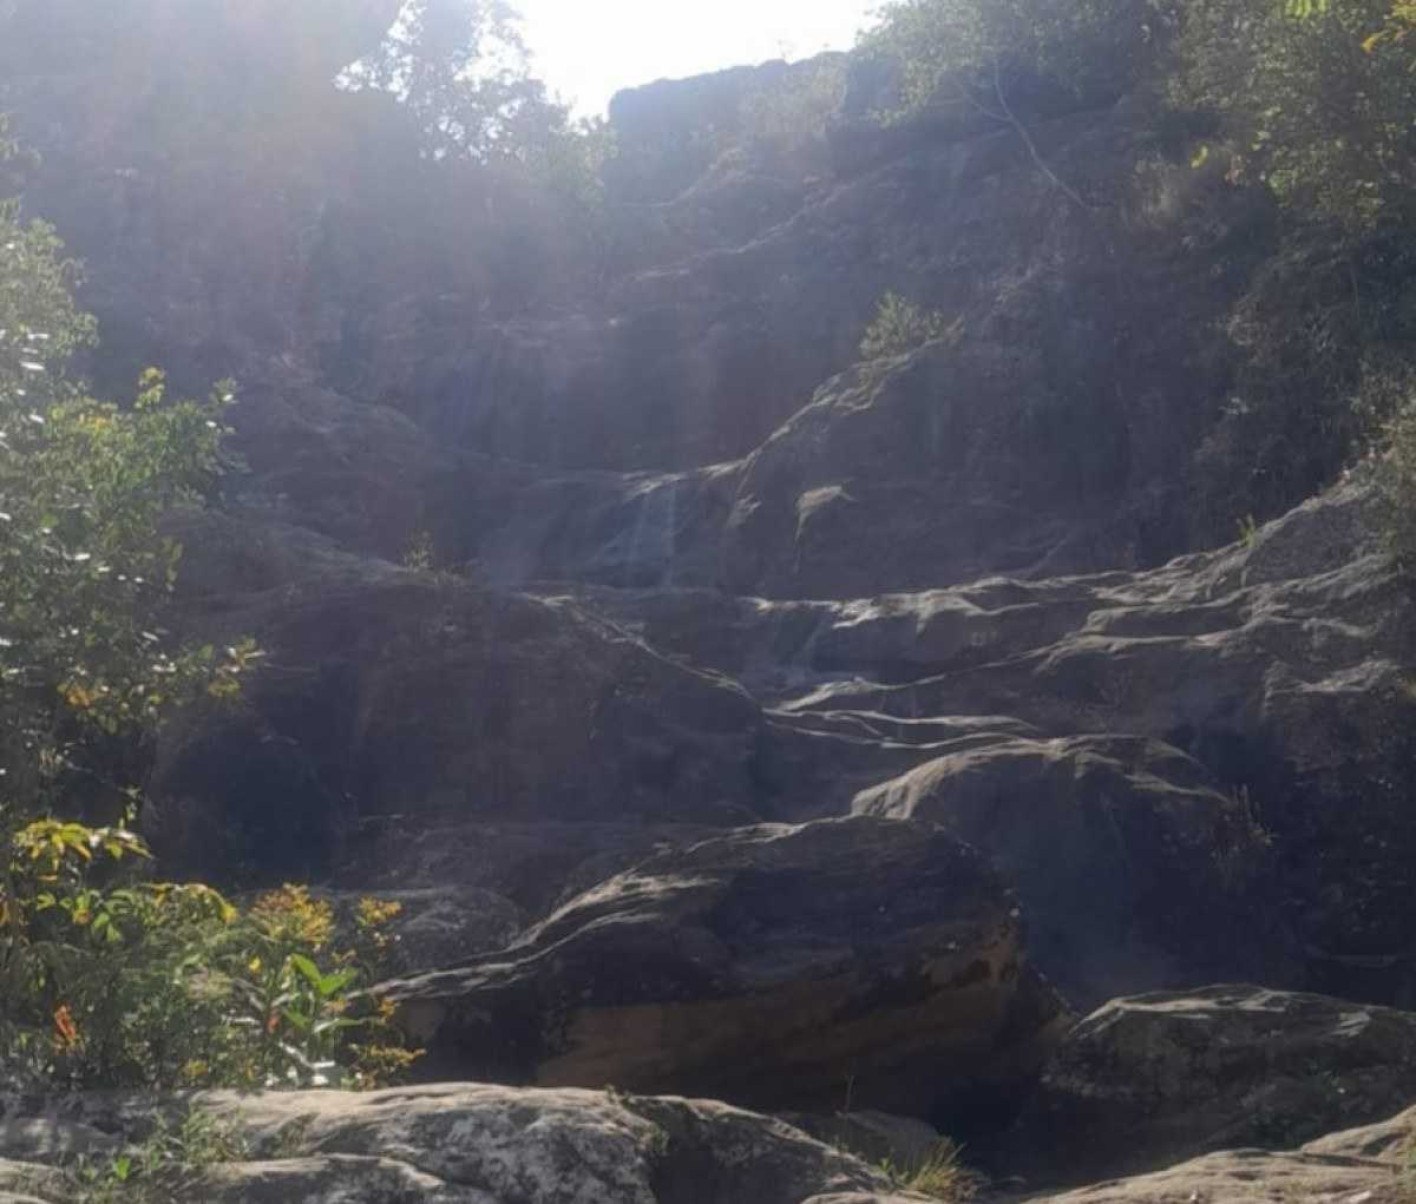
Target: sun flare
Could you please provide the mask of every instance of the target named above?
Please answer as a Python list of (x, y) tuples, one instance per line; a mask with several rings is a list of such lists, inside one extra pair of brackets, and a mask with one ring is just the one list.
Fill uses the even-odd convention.
[(712, 5), (693, 5), (662, 0), (606, 0), (592, 4), (582, 0), (521, 0), (525, 29), (538, 73), (582, 114), (602, 113), (614, 91), (659, 79), (684, 77), (734, 65), (778, 58), (801, 58), (829, 49), (846, 49), (869, 19), (875, 0), (720, 0)]

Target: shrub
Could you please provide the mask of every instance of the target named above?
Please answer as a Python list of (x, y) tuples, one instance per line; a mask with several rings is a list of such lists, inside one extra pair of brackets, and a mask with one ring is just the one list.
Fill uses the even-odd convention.
[(1376, 476), (1383, 503), (1384, 534), (1392, 553), (1407, 572), (1416, 571), (1416, 398), (1406, 404), (1391, 420), (1386, 429), (1386, 447), (1376, 460)]
[(223, 468), (221, 416), (232, 390), (222, 386), (204, 403), (170, 398), (161, 372), (147, 371), (131, 404), (119, 405), (90, 398), (65, 372), (71, 354), (92, 340), (92, 326), (68, 295), (75, 272), (48, 226), (23, 220), (15, 202), (0, 202), (0, 1065), (14, 1085), (89, 1087), (253, 1086), (365, 1081), (397, 1070), (410, 1056), (386, 1042), (390, 1017), (356, 990), (375, 971), (366, 951), (376, 949), (387, 912), (366, 908), (363, 949), (333, 947), (330, 910), (297, 887), (266, 895), (243, 911), (208, 887), (147, 881), (150, 854), (134, 831), (145, 745), (162, 718), (197, 695), (231, 698), (260, 655), (248, 641), (220, 650), (172, 641), (162, 621), (182, 550), (159, 532), (172, 507), (203, 505)]
[(930, 103), (995, 105), (993, 79), (1023, 76), (1042, 81), (1083, 101), (1112, 97), (1136, 81), (1164, 44), (1173, 19), (1168, 5), (1157, 0), (896, 0), (883, 6), (877, 26), (865, 36), (863, 44), (870, 51), (896, 62), (900, 67), (906, 106), (913, 110)]
[(918, 1162), (904, 1165), (888, 1161), (880, 1168), (901, 1189), (953, 1204), (968, 1200), (976, 1194), (980, 1184), (978, 1175), (962, 1164), (960, 1147), (946, 1137), (940, 1140)]
[(1251, 5), (1229, 0), (1195, 0), (1185, 6), (1175, 98), (1219, 115), (1232, 159), (1231, 176), (1260, 179), (1287, 205), (1320, 214), (1349, 227), (1368, 227), (1383, 222), (1416, 220), (1416, 58), (1416, 38), (1407, 37), (1409, 5), (1380, 0)]
[(955, 337), (961, 328), (959, 320), (950, 321), (943, 313), (922, 308), (894, 291), (885, 294), (879, 302), (876, 315), (864, 333), (859, 348), (860, 358), (867, 362), (904, 354), (933, 341)]
[(106, 1159), (81, 1158), (72, 1169), (79, 1188), (78, 1204), (174, 1204), (199, 1199), (205, 1176), (212, 1167), (241, 1160), (248, 1154), (242, 1133), (200, 1112), (192, 1112), (179, 1122), (159, 1117), (154, 1128), (143, 1140)]
[(142, 881), (141, 871), (149, 856), (139, 837), (120, 827), (97, 829), (45, 819), (28, 824), (12, 840), (0, 883), (0, 989), (5, 1000), (0, 1045), (17, 1085), (153, 1088), (373, 1085), (412, 1060), (393, 1040), (388, 1012), (357, 989), (377, 976), (396, 908), (370, 899), (360, 906), (357, 939), (343, 947), (335, 942), (333, 910), (302, 887), (288, 886), (263, 894), (246, 908), (237, 907), (209, 887)]

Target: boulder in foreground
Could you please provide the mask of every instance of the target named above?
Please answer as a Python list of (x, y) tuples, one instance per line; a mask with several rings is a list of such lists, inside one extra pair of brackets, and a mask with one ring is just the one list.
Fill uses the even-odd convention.
[(1081, 1183), (1149, 1170), (1212, 1151), (1243, 1148), (1290, 1149), (1329, 1132), (1379, 1120), (1416, 1099), (1416, 1014), (1319, 996), (1244, 986), (1219, 986), (1183, 993), (1145, 995), (1111, 1001), (1080, 1022), (1065, 1040), (1040, 1087), (1011, 1132), (998, 1165), (1033, 1182)]
[[(878, 1189), (886, 1182), (881, 1174), (780, 1122), (711, 1102), (638, 1098), (587, 1091), (538, 1091), (460, 1084), (355, 1094), (333, 1091), (202, 1094), (190, 1102), (242, 1146), (244, 1160), (212, 1165), (192, 1198), (208, 1204), (576, 1204), (686, 1204), (690, 1201), (731, 1201), (735, 1204), (792, 1204), (821, 1191)], [(59, 1133), (82, 1126), (140, 1141), (162, 1105), (154, 1100), (92, 1096), (63, 1101), (31, 1122)], [(36, 1204), (58, 1204), (75, 1196), (52, 1167), (35, 1166), (29, 1182)], [(0, 1161), (0, 1201), (12, 1182)], [(8, 1152), (0, 1133), (0, 1159)]]
[(428, 1051), (426, 1064), (433, 1074), (548, 1086), (612, 1085), (638, 1092), (680, 1091), (756, 1107), (828, 1111), (869, 1107), (951, 1123), (961, 1109), (978, 1119), (987, 1100), (1005, 1099), (1036, 1071), (1060, 1024), (1061, 1003), (1024, 965), (1017, 901), (980, 855), (931, 824), (861, 818), (748, 828), (656, 857), (578, 896), (506, 950), (467, 967), (390, 984), (385, 990)]

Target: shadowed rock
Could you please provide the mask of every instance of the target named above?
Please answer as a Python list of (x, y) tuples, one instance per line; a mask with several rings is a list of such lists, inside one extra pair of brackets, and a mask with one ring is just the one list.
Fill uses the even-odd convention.
[(762, 721), (756, 703), (729, 681), (676, 664), (574, 604), (491, 593), (450, 575), (409, 571), (347, 554), (304, 532), (212, 518), (188, 531), (187, 616), (193, 633), (225, 641), (245, 632), (257, 638), (269, 659), (237, 706), (200, 709), (164, 732), (152, 791), (162, 802), (148, 817), (149, 834), (165, 855), (195, 870), (230, 875), (234, 862), (275, 874), (319, 872), (365, 821), (417, 815), (419, 825), (447, 819), (719, 823), (754, 822), (752, 773)]
[(1046, 1049), (1061, 1014), (1053, 994), (1031, 977), (1022, 962), (1018, 908), (995, 875), (977, 855), (930, 825), (864, 818), (787, 827), (750, 828), (650, 860), (574, 899), (503, 952), (468, 967), (386, 985), (408, 1026), (428, 1047), (428, 1072), (548, 1085), (608, 1083), (634, 1091), (655, 1091), (660, 1084), (758, 1106), (828, 1110), (849, 1103), (920, 1116), (944, 1116), (967, 1101), (976, 1118), (1025, 1079)]
[(1273, 915), (1264, 915), (1273, 891), (1267, 870), (1269, 846), (1245, 800), (1221, 792), (1199, 764), (1165, 743), (1137, 737), (1092, 736), (1049, 740), (1002, 740), (927, 762), (902, 777), (863, 792), (854, 800), (856, 813), (927, 819), (983, 851), (1018, 890), (1029, 919), (1029, 948), (1035, 962), (1078, 1006), (1093, 1006), (1120, 991), (1226, 978), (1226, 971), (1272, 962), (1274, 977), (1292, 974)]
[(1213, 1150), (1253, 1147), (1287, 1150), (1327, 1132), (1379, 1119), (1416, 1098), (1416, 1014), (1322, 997), (1241, 986), (1225, 986), (1181, 993), (1145, 995), (1115, 1000), (1088, 1016), (1068, 1035), (996, 1161), (1033, 1182), (1083, 1182), (1143, 1171)]

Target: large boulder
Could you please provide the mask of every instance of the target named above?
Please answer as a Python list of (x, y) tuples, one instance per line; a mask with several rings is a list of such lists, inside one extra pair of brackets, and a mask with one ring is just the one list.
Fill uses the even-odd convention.
[(1118, 993), (1228, 978), (1271, 962), (1274, 975), (1291, 974), (1272, 910), (1267, 839), (1243, 798), (1225, 792), (1195, 760), (1159, 741), (1123, 736), (1085, 736), (1053, 739), (1003, 739), (926, 762), (901, 777), (864, 791), (854, 800), (857, 813), (927, 819), (983, 850), (1018, 889), (1029, 919), (1029, 950), (1037, 965), (1079, 1006), (1091, 1007)]
[[(333, 1091), (204, 1094), (186, 1101), (116, 1097), (85, 1097), (26, 1102), (22, 1107), (31, 1127), (61, 1132), (77, 1125), (107, 1133), (115, 1150), (142, 1143), (160, 1118), (196, 1113), (226, 1136), (241, 1160), (211, 1164), (182, 1198), (221, 1204), (559, 1204), (791, 1204), (824, 1190), (872, 1189), (885, 1185), (882, 1174), (780, 1122), (711, 1102), (642, 1098), (588, 1091), (541, 1091), (459, 1084), (355, 1094)], [(11, 1186), (32, 1192), (36, 1204), (54, 1204), (74, 1198), (78, 1187), (51, 1164), (0, 1163), (0, 1199), (31, 1202), (31, 1195), (5, 1197)], [(0, 1132), (0, 1159), (8, 1150)]]
[(1112, 1001), (1080, 1022), (1067, 1037), (997, 1158), (998, 1165), (1035, 1182), (1081, 1182), (1145, 1171), (1206, 1152), (1241, 1147), (1288, 1149), (1333, 1130), (1379, 1120), (1416, 1099), (1416, 1014), (1311, 995), (1242, 986), (1221, 986), (1183, 993), (1145, 995)]
[[(1257, 1150), (1239, 1150), (1209, 1155), (1149, 1174), (1105, 1182), (1057, 1195), (1033, 1198), (1040, 1204), (1171, 1204), (1181, 1201), (1223, 1201), (1227, 1204), (1263, 1204), (1279, 1199), (1288, 1204), (1328, 1204), (1336, 1200), (1377, 1204), (1395, 1204), (1404, 1198), (1401, 1166), (1350, 1159), (1338, 1159), (1301, 1152), (1269, 1152)], [(837, 1198), (837, 1204), (850, 1204), (860, 1198), (849, 1195)], [(807, 1204), (826, 1204), (821, 1199)]]
[[(1133, 1178), (1116, 1179), (1057, 1195), (1033, 1197), (1037, 1204), (1171, 1204), (1176, 1201), (1231, 1201), (1235, 1204), (1267, 1204), (1278, 1199), (1289, 1204), (1331, 1204), (1332, 1200), (1355, 1204), (1398, 1204), (1410, 1194), (1410, 1148), (1416, 1136), (1416, 1111), (1409, 1110), (1372, 1126), (1335, 1133), (1284, 1153), (1245, 1148), (1211, 1154)], [(848, 1194), (836, 1198), (839, 1204), (864, 1204), (865, 1197)]]
[[(1268, 1204), (1276, 1200), (1291, 1204), (1396, 1204), (1409, 1198), (1410, 1146), (1416, 1134), (1416, 1112), (1409, 1111), (1369, 1128), (1340, 1132), (1290, 1152), (1271, 1152), (1252, 1149), (1215, 1153), (1130, 1178), (1114, 1179), (1057, 1195), (1032, 1195), (1033, 1204), (1175, 1204), (1179, 1202), (1223, 1201), (1238, 1204)], [(852, 1191), (815, 1196), (803, 1204), (917, 1204), (919, 1195)], [(1016, 1182), (999, 1186), (1016, 1188)]]
[(428, 1073), (551, 1086), (606, 1084), (633, 1091), (679, 1090), (761, 1107), (833, 1110), (848, 1105), (944, 1119), (966, 1109), (976, 1123), (1034, 1073), (1060, 1022), (1060, 1005), (1024, 965), (1017, 903), (981, 857), (931, 825), (859, 817), (801, 825), (748, 828), (649, 860), (575, 898), (504, 951), (461, 969), (395, 982), (382, 988), (427, 1052)]

